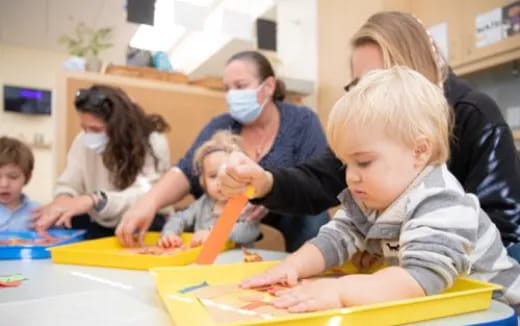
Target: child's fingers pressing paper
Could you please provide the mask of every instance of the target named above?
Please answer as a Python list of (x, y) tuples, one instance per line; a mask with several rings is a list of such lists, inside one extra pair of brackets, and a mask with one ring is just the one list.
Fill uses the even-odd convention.
[(305, 300), (303, 300), (295, 304), (290, 307), (288, 307), (288, 311), (297, 313), (300, 312), (310, 312), (320, 310), (322, 310), (318, 301), (312, 298), (308, 298)]
[(200, 245), (201, 243), (202, 242), (198, 239), (195, 238), (191, 240), (191, 247), (195, 247)]
[(288, 270), (285, 276), (285, 282), (287, 286), (292, 287), (297, 285), (298, 283), (298, 276), (296, 272), (291, 270)]
[(271, 281), (262, 275), (259, 275), (245, 280), (241, 282), (240, 286), (243, 288), (252, 288), (259, 287), (272, 284)]
[(295, 289), (286, 292), (283, 295), (276, 298), (272, 300), (273, 305), (278, 308), (282, 308), (284, 309), (289, 308), (298, 304), (299, 303), (308, 299), (307, 297), (302, 295), (300, 292)]
[(158, 242), (158, 246), (162, 248), (169, 248), (170, 245), (169, 244), (167, 237), (162, 237)]

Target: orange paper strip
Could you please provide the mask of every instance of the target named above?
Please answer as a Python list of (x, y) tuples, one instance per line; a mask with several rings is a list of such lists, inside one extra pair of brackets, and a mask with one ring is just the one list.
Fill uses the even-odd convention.
[(217, 256), (222, 250), (231, 232), (233, 227), (240, 215), (242, 211), (248, 202), (248, 197), (244, 194), (229, 199), (224, 208), (221, 214), (217, 220), (207, 240), (206, 240), (196, 261), (199, 264), (212, 264), (215, 260)]
[(255, 301), (257, 302), (252, 302), (245, 305), (241, 307), (240, 308), (240, 309), (249, 310), (253, 310), (260, 307), (264, 306), (268, 306), (271, 305), (270, 303), (261, 301)]

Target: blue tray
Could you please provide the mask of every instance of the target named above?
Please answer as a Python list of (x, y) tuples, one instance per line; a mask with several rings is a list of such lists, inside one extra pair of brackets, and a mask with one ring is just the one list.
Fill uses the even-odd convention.
[[(22, 244), (18, 245), (0, 245), (0, 260), (15, 259), (43, 259), (50, 258), (50, 252), (46, 249), (54, 246), (76, 242), (83, 240), (86, 230), (55, 229), (46, 230), (51, 236), (59, 238), (64, 237), (68, 237), (68, 238), (57, 242), (51, 245), (40, 245), (36, 244), (26, 245)], [(14, 238), (18, 238), (32, 240), (43, 238), (35, 231), (0, 231), (0, 240), (8, 240)]]

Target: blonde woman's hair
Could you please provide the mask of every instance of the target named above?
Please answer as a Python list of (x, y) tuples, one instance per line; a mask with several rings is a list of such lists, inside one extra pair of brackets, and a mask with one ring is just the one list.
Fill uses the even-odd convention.
[(371, 16), (367, 21), (353, 37), (351, 43), (354, 48), (369, 43), (377, 44), (382, 51), (384, 68), (389, 68), (395, 65), (406, 66), (421, 73), (429, 80), (433, 83), (441, 87), (448, 74), (448, 67), (445, 60), (439, 52), (432, 38), (428, 33), (420, 20), (410, 14), (399, 12), (380, 12)]
[(336, 156), (344, 162), (347, 155), (344, 144), (356, 130), (370, 128), (382, 128), (389, 138), (398, 140), (413, 149), (419, 137), (424, 137), (429, 140), (432, 145), (432, 156), (428, 164), (437, 165), (447, 162), (449, 157), (450, 109), (441, 89), (429, 81), (421, 74), (406, 67), (395, 66), (389, 69), (382, 69), (374, 70), (364, 75), (356, 85), (335, 104), (329, 116), (327, 131), (327, 137), (330, 145)]
[(237, 135), (228, 130), (220, 130), (215, 133), (210, 139), (205, 142), (196, 150), (194, 154), (193, 165), (194, 175), (203, 175), (203, 162), (206, 156), (210, 154), (215, 152), (222, 151), (229, 153), (236, 151), (242, 151), (240, 144), (240, 136)]

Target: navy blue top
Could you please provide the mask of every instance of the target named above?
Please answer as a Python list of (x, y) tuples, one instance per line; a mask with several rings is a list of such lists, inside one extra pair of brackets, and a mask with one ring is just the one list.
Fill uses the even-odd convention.
[[(312, 111), (306, 107), (276, 101), (275, 103), (280, 113), (280, 124), (277, 136), (269, 152), (263, 157), (258, 164), (265, 168), (269, 168), (292, 167), (312, 157), (325, 151), (327, 147), (327, 142), (317, 115)], [(188, 177), (191, 187), (191, 193), (197, 198), (204, 193), (199, 184), (198, 177), (193, 174), (193, 159), (194, 153), (199, 146), (206, 141), (211, 138), (216, 131), (224, 129), (231, 130), (235, 133), (240, 133), (242, 125), (231, 117), (227, 112), (212, 119), (202, 130), (195, 141), (187, 152), (177, 165), (184, 173)]]

